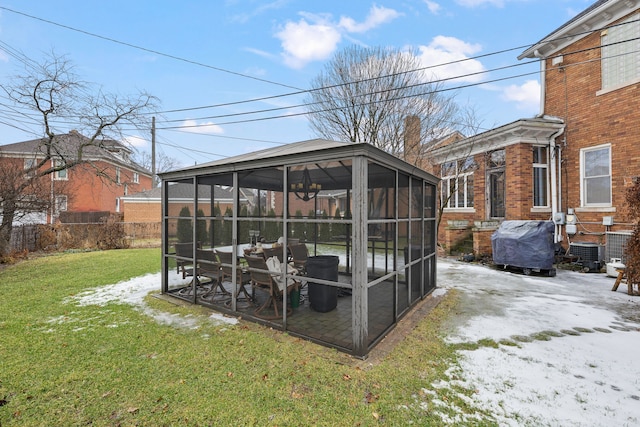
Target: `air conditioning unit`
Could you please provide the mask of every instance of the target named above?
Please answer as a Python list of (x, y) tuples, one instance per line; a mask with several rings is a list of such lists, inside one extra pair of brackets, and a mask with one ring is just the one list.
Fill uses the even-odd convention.
[(599, 272), (601, 268), (604, 255), (604, 246), (594, 243), (570, 243), (570, 255), (579, 257), (577, 262), (584, 268), (585, 272)]
[(626, 246), (628, 241), (632, 234), (632, 230), (620, 230), (622, 231), (610, 232), (606, 232), (605, 261), (609, 262), (609, 260), (613, 258), (620, 259), (624, 263), (626, 259)]

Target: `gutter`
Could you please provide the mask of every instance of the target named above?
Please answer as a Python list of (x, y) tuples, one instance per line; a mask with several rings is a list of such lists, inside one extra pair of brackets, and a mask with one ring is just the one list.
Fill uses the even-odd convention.
[[(562, 135), (565, 131), (566, 125), (552, 134), (549, 138), (550, 156), (549, 160), (551, 176), (550, 175), (551, 185), (551, 197), (552, 219), (555, 218), (556, 213), (561, 212), (561, 197), (559, 197), (562, 176), (561, 163), (561, 147), (557, 146), (556, 139)], [(562, 241), (561, 226), (554, 221), (554, 243), (558, 243)]]
[(540, 113), (539, 111), (540, 116), (544, 116), (545, 97), (546, 79), (546, 58), (537, 50), (534, 51), (534, 56), (540, 59), (540, 82), (541, 80), (540, 89)]

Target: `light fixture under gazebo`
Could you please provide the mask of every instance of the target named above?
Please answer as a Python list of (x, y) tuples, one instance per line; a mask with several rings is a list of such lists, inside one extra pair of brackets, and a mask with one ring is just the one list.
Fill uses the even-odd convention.
[(306, 202), (316, 197), (321, 189), (321, 184), (315, 183), (312, 182), (308, 168), (307, 170), (306, 166), (302, 174), (302, 178), (301, 182), (291, 184), (291, 189), (298, 198)]

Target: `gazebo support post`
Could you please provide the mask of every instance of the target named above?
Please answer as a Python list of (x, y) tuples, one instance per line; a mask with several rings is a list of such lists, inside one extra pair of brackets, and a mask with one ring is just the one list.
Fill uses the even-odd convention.
[(352, 186), (353, 190), (353, 227), (352, 231), (354, 256), (353, 257), (352, 284), (352, 315), (353, 349), (355, 355), (363, 356), (367, 354), (368, 327), (367, 258), (367, 204), (368, 166), (366, 158), (357, 155), (353, 162)]

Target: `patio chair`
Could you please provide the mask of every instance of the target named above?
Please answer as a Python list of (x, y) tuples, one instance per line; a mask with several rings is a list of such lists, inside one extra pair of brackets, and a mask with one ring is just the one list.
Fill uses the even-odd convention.
[[(176, 243), (174, 244), (176, 259), (176, 268), (178, 274), (182, 273), (182, 277), (183, 279), (189, 276), (193, 276), (193, 242), (186, 243)], [(190, 259), (183, 259), (188, 258)]]
[(269, 258), (274, 256), (278, 258), (278, 259), (281, 263), (284, 262), (283, 254), (283, 250), (282, 246), (275, 246), (270, 248), (264, 247), (263, 250), (263, 255), (265, 260)]
[[(235, 297), (238, 299), (241, 293), (244, 295), (244, 299), (248, 302), (254, 301), (253, 294), (253, 289), (252, 291), (252, 295), (249, 295), (248, 291), (245, 286), (250, 282), (250, 275), (241, 268), (238, 257), (236, 257), (235, 261), (237, 265), (236, 268), (236, 288)], [(220, 264), (220, 283), (226, 280), (233, 281), (233, 270), (232, 265), (234, 261), (234, 255), (230, 252), (215, 250), (215, 252), (218, 257)]]
[(306, 244), (302, 243), (297, 244), (289, 245), (289, 250), (291, 254), (294, 267), (300, 271), (301, 273), (305, 272), (307, 260), (309, 255), (308, 254), (308, 250)]
[[(283, 291), (290, 293), (299, 283), (292, 280), (284, 280), (288, 283), (285, 289), (284, 283), (281, 288), (276, 280), (269, 271), (266, 260), (262, 257), (258, 256), (247, 256), (245, 258), (249, 266), (249, 270), (252, 284), (254, 288), (258, 287), (266, 289), (268, 293), (268, 298), (261, 306), (256, 309), (254, 314), (258, 317), (265, 319), (277, 319), (283, 317), (279, 310), (279, 305), (281, 301)], [(262, 311), (271, 307), (273, 308), (274, 316), (262, 315)], [(287, 314), (291, 313), (292, 309), (288, 307)]]
[(216, 254), (211, 250), (204, 250), (198, 249), (196, 252), (198, 264), (197, 273), (197, 277), (205, 277), (210, 279), (212, 285), (210, 290), (201, 297), (206, 297), (212, 295), (215, 297), (216, 292), (219, 290), (222, 295), (232, 295), (224, 287), (222, 284), (221, 275), (221, 267)]

